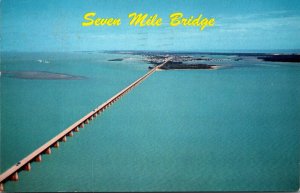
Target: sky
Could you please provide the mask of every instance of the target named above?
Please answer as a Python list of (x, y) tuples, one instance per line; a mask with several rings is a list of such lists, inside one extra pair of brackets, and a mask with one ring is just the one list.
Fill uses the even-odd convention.
[[(0, 0), (0, 9), (1, 51), (75, 51), (102, 50), (153, 50), (176, 51), (229, 51), (252, 50), (271, 50), (300, 49), (300, 0), (178, 0), (50, 0)], [(202, 15), (208, 18), (215, 18), (215, 25), (200, 31), (198, 27), (169, 27), (169, 15), (175, 12), (182, 12), (185, 17)], [(132, 12), (156, 14), (163, 19), (163, 24), (158, 27), (139, 27), (129, 26), (128, 14)], [(83, 27), (80, 23), (84, 21), (83, 17), (86, 12), (96, 12), (96, 16), (102, 18), (121, 18), (121, 25), (112, 27), (100, 26)]]

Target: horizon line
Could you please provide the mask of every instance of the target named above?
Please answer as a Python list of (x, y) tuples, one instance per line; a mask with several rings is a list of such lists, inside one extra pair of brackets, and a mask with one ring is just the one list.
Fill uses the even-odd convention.
[(60, 53), (81, 52), (154, 52), (175, 53), (233, 53), (237, 54), (242, 53), (261, 53), (259, 54), (268, 53), (274, 53), (278, 54), (282, 53), (299, 54), (300, 54), (300, 48), (298, 49), (254, 49), (224, 50), (151, 50), (153, 49), (145, 50), (140, 49), (134, 50), (119, 49), (115, 49), (87, 50), (60, 50), (56, 51), (48, 50), (39, 51), (35, 50), (30, 51), (20, 50), (4, 50), (0, 51), (3, 53), (6, 52), (27, 53)]

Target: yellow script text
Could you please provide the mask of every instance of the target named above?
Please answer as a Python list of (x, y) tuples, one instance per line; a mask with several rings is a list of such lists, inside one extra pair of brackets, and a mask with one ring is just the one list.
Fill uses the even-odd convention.
[(131, 18), (130, 23), (128, 24), (136, 26), (139, 25), (140, 27), (149, 26), (160, 26), (162, 23), (162, 18), (158, 18), (158, 15), (156, 14), (148, 17), (148, 14), (138, 14), (135, 12), (128, 14), (128, 18)]
[(119, 26), (121, 24), (121, 20), (118, 18), (96, 18), (94, 19), (92, 18), (96, 16), (96, 13), (94, 12), (89, 12), (85, 14), (84, 17), (85, 22), (81, 22), (82, 26), (92, 26), (90, 25), (99, 26)]
[(214, 26), (215, 22), (215, 19), (213, 18), (207, 19), (209, 18), (202, 18), (202, 14), (201, 14), (196, 18), (195, 18), (192, 16), (188, 17), (190, 18), (185, 18), (183, 17), (183, 13), (177, 12), (176, 13), (172, 13), (170, 16), (170, 26), (171, 26), (175, 27), (179, 25), (188, 26), (200, 26), (200, 30), (202, 31), (206, 26)]

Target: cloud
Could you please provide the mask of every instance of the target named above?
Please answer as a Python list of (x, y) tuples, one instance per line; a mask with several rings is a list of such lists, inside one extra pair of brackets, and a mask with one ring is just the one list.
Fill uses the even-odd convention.
[(281, 28), (299, 29), (300, 23), (300, 16), (294, 13), (286, 11), (271, 11), (273, 12), (261, 13), (257, 14), (259, 13), (244, 15), (239, 15), (232, 17), (220, 17), (217, 19), (215, 27), (221, 30), (226, 31), (244, 31), (251, 30), (255, 29), (270, 30)]
[(285, 30), (300, 30), (300, 16), (294, 12), (282, 11), (271, 11), (273, 12), (259, 13), (244, 15), (239, 15), (232, 17), (221, 16), (216, 17), (216, 23), (215, 28), (217, 28), (219, 32), (235, 32), (239, 33), (244, 32), (253, 32), (256, 30), (262, 31)]

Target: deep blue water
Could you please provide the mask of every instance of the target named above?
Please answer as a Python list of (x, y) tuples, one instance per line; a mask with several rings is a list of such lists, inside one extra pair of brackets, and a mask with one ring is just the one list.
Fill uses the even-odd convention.
[[(158, 71), (151, 76), (94, 120), (57, 149), (52, 149), (52, 155), (43, 155), (42, 163), (33, 163), (31, 172), (21, 172), (19, 182), (7, 182), (4, 188), (9, 191), (138, 191), (295, 191), (299, 189), (300, 115), (300, 64), (271, 63), (252, 60), (244, 60), (232, 65), (230, 61), (224, 61), (222, 65), (234, 67), (215, 70), (188, 70)], [(48, 54), (42, 53), (2, 55), (1, 70), (10, 70), (43, 71), (69, 74), (86, 78), (78, 80), (54, 80), (20, 79), (1, 76), (1, 173), (83, 116), (138, 78), (147, 72), (148, 65), (142, 61), (140, 56), (93, 53), (57, 53)], [(126, 60), (111, 62), (106, 60), (125, 56)], [(37, 62), (41, 59), (50, 63)]]

